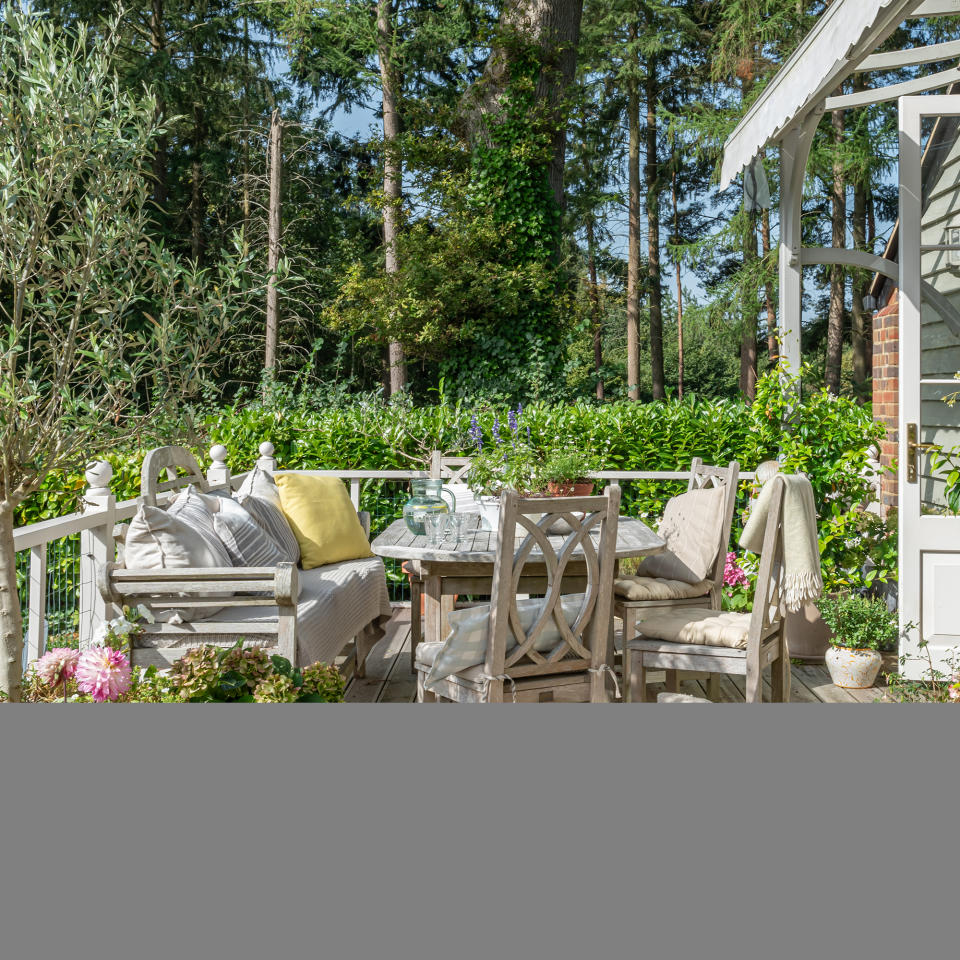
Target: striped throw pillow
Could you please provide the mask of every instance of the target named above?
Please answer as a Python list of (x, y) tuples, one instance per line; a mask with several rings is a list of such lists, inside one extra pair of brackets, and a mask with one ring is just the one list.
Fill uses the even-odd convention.
[(202, 494), (192, 485), (188, 485), (167, 508), (168, 515), (185, 523), (197, 533), (207, 545), (216, 561), (215, 566), (230, 567), (234, 565), (227, 548), (215, 529), (213, 516)]
[(283, 555), (282, 560), (297, 563), (300, 558), (299, 544), (282, 511), (279, 490), (271, 474), (256, 466), (246, 477), (236, 495), (236, 500), (260, 527), (276, 544)]
[(277, 544), (239, 503), (226, 496), (209, 496), (205, 498), (211, 506), (214, 527), (229, 553), (234, 565), (240, 567), (274, 567), (287, 557)]

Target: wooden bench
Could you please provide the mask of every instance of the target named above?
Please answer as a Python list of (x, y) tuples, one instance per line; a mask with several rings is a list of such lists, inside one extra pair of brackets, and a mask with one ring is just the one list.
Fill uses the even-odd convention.
[[(118, 561), (103, 566), (97, 584), (107, 604), (145, 607), (156, 619), (154, 623), (143, 622), (144, 631), (131, 650), (134, 665), (156, 664), (164, 669), (193, 646), (207, 643), (227, 647), (242, 639), (245, 645), (269, 646), (292, 662), (332, 661), (350, 641), (356, 639), (355, 671), (363, 677), (366, 657), (381, 635), (391, 613), (382, 562), (375, 558), (334, 564), (305, 571), (286, 561), (267, 568), (234, 567), (214, 568), (127, 569), (122, 562), (122, 547), (126, 525), (114, 529), (119, 546)], [(243, 478), (231, 476), (225, 465), (225, 448), (215, 447), (211, 452), (214, 465), (205, 477), (193, 454), (181, 447), (163, 447), (148, 452), (141, 474), (141, 502), (151, 506), (165, 506), (189, 483), (204, 493), (219, 489), (231, 490)], [(325, 606), (348, 633), (322, 628)], [(185, 611), (184, 622), (162, 622), (159, 617), (170, 611)], [(358, 514), (368, 537), (370, 526), (369, 514)], [(273, 470), (272, 456), (260, 457), (260, 466)]]

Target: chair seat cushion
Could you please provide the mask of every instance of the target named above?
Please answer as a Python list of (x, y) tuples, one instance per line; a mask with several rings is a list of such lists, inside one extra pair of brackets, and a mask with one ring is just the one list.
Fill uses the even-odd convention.
[(713, 581), (703, 580), (693, 585), (684, 581), (636, 575), (617, 578), (614, 588), (616, 595), (628, 601), (655, 601), (689, 599), (709, 596)]
[(695, 607), (669, 608), (645, 619), (637, 626), (643, 638), (701, 646), (714, 646), (745, 650), (751, 615), (747, 613), (730, 613)]

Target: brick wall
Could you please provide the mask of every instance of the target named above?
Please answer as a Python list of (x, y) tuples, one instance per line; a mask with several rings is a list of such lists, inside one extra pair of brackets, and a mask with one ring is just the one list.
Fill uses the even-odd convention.
[[(886, 306), (875, 314), (873, 320), (873, 350), (872, 365), (873, 407), (874, 419), (886, 426), (887, 435), (881, 444), (881, 462), (886, 468), (897, 459), (899, 415), (898, 391), (899, 387), (899, 322), (898, 291), (894, 290)], [(884, 512), (897, 505), (897, 476), (892, 473), (885, 473), (882, 479), (881, 496)]]

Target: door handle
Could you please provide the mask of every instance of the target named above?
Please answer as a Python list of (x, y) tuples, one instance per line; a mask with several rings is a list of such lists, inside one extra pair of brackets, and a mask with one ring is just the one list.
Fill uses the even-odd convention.
[(918, 437), (918, 427), (916, 423), (908, 423), (907, 428), (907, 483), (918, 483), (917, 456), (921, 453), (940, 449), (939, 444), (919, 442)]

